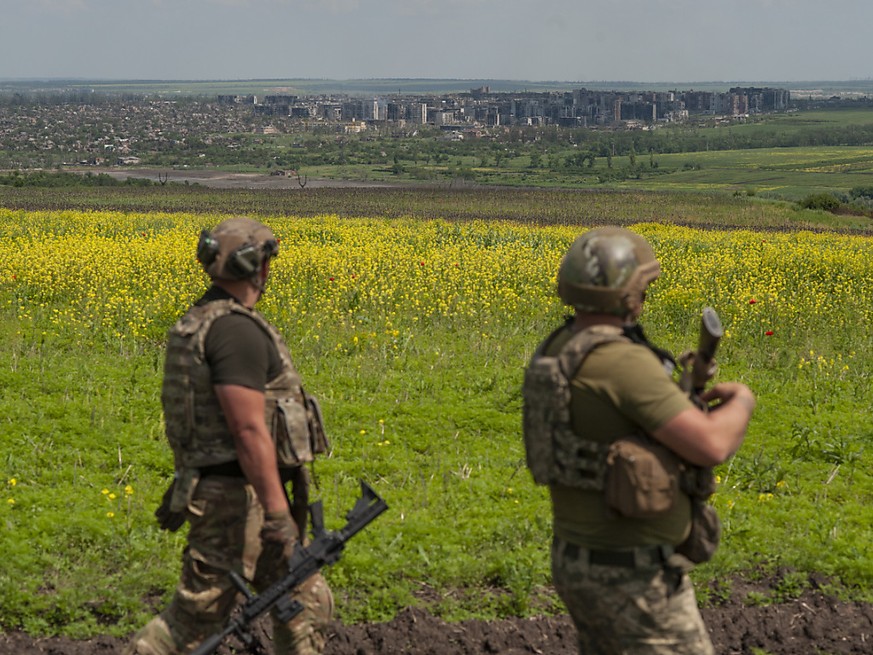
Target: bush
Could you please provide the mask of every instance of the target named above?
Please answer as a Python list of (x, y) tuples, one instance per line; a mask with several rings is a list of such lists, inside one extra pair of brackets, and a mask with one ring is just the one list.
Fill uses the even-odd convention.
[(40, 187), (59, 188), (63, 187), (128, 186), (151, 186), (154, 181), (144, 178), (128, 178), (122, 181), (114, 178), (105, 173), (95, 174), (89, 171), (84, 174), (79, 174), (62, 171), (53, 172), (39, 171), (13, 171), (5, 175), (0, 175), (0, 186), (25, 187)]
[(841, 200), (831, 193), (817, 193), (808, 196), (801, 200), (799, 204), (801, 208), (828, 211), (832, 211), (839, 208), (842, 204)]
[(873, 186), (869, 186), (865, 187), (855, 187), (850, 190), (849, 194), (852, 199), (860, 199), (873, 200)]

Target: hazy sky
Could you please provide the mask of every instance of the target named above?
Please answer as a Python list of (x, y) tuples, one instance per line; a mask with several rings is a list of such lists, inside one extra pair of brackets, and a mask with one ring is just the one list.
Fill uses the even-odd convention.
[(644, 82), (847, 80), (873, 77), (873, 0), (197, 0), (0, 0), (0, 78), (69, 77), (100, 79), (218, 79), (327, 78), (447, 78), (580, 81), (621, 80)]

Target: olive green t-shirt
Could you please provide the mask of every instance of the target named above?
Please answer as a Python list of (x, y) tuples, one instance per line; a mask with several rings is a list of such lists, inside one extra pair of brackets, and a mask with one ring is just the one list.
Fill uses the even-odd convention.
[[(574, 431), (591, 439), (608, 443), (618, 438), (641, 432), (650, 434), (693, 404), (672, 379), (659, 358), (647, 346), (627, 341), (617, 341), (600, 345), (590, 353), (572, 380), (571, 395), (571, 412)], [(629, 519), (607, 511), (602, 492), (553, 485), (551, 489), (555, 536), (591, 549), (613, 549), (665, 544), (679, 545), (689, 533), (691, 513), (690, 499), (682, 493), (673, 508), (663, 516), (651, 519)], [(556, 355), (573, 334), (568, 328), (556, 337), (547, 350), (548, 355)]]
[[(211, 382), (215, 385), (237, 385), (264, 392), (268, 381), (273, 379), (280, 374), (282, 365), (278, 351), (269, 334), (249, 316), (239, 313), (230, 313), (215, 320), (211, 326), (204, 340), (205, 357), (210, 369)], [(229, 293), (220, 287), (212, 286), (196, 304), (200, 305), (217, 300), (234, 299)]]

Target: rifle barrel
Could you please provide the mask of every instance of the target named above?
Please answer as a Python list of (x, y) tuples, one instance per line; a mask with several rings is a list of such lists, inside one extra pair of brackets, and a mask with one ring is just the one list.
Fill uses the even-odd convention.
[(224, 639), (234, 631), (230, 626), (222, 632), (217, 633), (207, 638), (194, 650), (189, 655), (211, 655), (220, 646)]
[(692, 381), (692, 390), (698, 393), (702, 391), (710, 376), (710, 370), (720, 341), (724, 333), (720, 319), (716, 311), (710, 307), (704, 307), (701, 317), (701, 324), (697, 351), (694, 358), (691, 377)]

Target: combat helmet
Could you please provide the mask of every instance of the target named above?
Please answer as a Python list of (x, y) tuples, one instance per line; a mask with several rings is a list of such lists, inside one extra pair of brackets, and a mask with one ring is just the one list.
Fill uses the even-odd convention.
[(590, 230), (575, 240), (564, 257), (558, 272), (558, 295), (566, 304), (574, 306), (578, 311), (618, 315), (623, 318), (639, 315), (646, 287), (660, 275), (660, 265), (650, 244), (641, 236), (623, 228), (613, 227), (603, 227)]
[(238, 280), (254, 278), (260, 270), (264, 262), (278, 255), (278, 242), (270, 228), (247, 217), (237, 217), (223, 221), (211, 231), (202, 230), (197, 249), (197, 258), (208, 275), (213, 279)]

